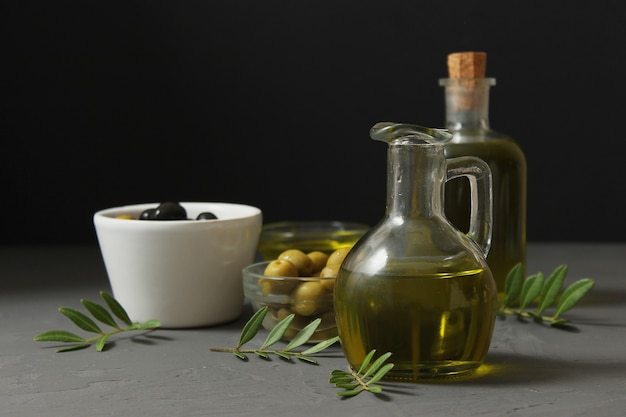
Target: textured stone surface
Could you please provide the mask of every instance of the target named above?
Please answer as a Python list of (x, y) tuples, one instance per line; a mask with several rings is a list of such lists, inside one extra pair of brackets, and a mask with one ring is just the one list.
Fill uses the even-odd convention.
[(491, 349), (480, 377), (444, 384), (387, 384), (382, 396), (363, 394), (346, 401), (335, 397), (336, 389), (327, 382), (332, 369), (347, 366), (340, 350), (335, 349), (319, 359), (319, 366), (275, 360), (265, 361), (255, 357), (244, 363), (230, 354), (210, 352), (209, 347), (231, 347), (236, 344), (242, 327), (252, 313), (248, 307), (238, 321), (218, 327), (182, 330), (158, 330), (151, 333), (116, 338), (112, 349), (99, 353), (92, 348), (76, 352), (57, 354), (52, 343), (37, 343), (32, 340), (35, 334), (54, 328), (72, 330), (76, 327), (56, 311), (59, 306), (80, 308), (80, 298), (99, 301), (98, 290), (108, 290), (107, 278), (96, 247), (0, 248), (0, 413), (3, 417), (26, 416), (292, 416), (504, 416), (618, 416), (626, 409), (626, 244), (530, 244), (528, 272), (549, 274), (561, 262), (569, 265), (568, 283), (583, 277), (595, 278), (597, 285), (580, 305), (565, 315), (575, 324), (572, 331), (557, 330), (530, 322), (519, 322), (512, 318), (497, 322)]

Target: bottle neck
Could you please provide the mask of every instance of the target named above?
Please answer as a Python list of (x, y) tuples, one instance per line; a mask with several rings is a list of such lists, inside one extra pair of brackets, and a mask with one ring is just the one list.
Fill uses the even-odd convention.
[(495, 84), (495, 78), (477, 78), (467, 79), (447, 78), (439, 80), (439, 84), (445, 88), (446, 122), (446, 128), (453, 132), (462, 129), (489, 129), (489, 88)]
[(446, 165), (442, 145), (438, 144), (419, 145), (403, 142), (390, 142), (388, 151), (387, 204), (387, 216), (392, 217), (432, 217), (443, 214), (442, 207)]

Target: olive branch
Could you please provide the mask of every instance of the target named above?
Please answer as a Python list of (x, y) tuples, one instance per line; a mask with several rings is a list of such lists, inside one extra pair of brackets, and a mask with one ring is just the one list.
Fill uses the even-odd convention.
[(264, 359), (270, 359), (270, 355), (276, 355), (288, 361), (294, 358), (313, 364), (319, 363), (309, 356), (322, 351), (334, 344), (339, 340), (338, 336), (332, 338), (321, 342), (303, 351), (294, 351), (294, 349), (307, 343), (321, 322), (320, 318), (316, 319), (300, 330), (288, 344), (283, 349), (269, 349), (282, 339), (295, 315), (291, 314), (282, 320), (270, 331), (265, 340), (259, 348), (255, 349), (242, 348), (243, 346), (254, 338), (260, 329), (263, 321), (268, 311), (267, 306), (262, 306), (245, 325), (240, 336), (238, 343), (235, 348), (210, 348), (211, 351), (220, 352), (230, 352), (240, 359), (246, 361), (248, 358), (246, 354), (255, 354)]
[(370, 363), (376, 351), (374, 348), (366, 356), (358, 371), (349, 366), (347, 372), (342, 370), (332, 370), (329, 382), (344, 390), (336, 393), (337, 396), (346, 397), (352, 397), (364, 391), (368, 391), (372, 393), (378, 393), (382, 392), (382, 386), (376, 384), (394, 367), (394, 363), (384, 363), (392, 354), (390, 351), (382, 355), (372, 363)]
[[(125, 310), (115, 298), (102, 290), (100, 294), (111, 312), (104, 307), (92, 301), (81, 299), (81, 303), (96, 320), (113, 328), (113, 330), (105, 332), (89, 317), (80, 311), (66, 307), (61, 307), (57, 310), (69, 319), (82, 330), (98, 334), (90, 338), (85, 338), (66, 330), (52, 330), (44, 332), (35, 336), (33, 341), (42, 342), (53, 342), (72, 343), (72, 345), (64, 348), (58, 349), (57, 352), (65, 352), (78, 350), (86, 348), (95, 342), (95, 349), (100, 352), (104, 349), (111, 336), (118, 333), (131, 331), (152, 330), (160, 326), (160, 322), (156, 320), (150, 320), (142, 323), (138, 322), (132, 322)], [(120, 320), (128, 326), (122, 327), (116, 322), (111, 313)]]
[[(305, 327), (282, 349), (269, 349), (283, 337), (295, 315), (291, 314), (282, 320), (270, 331), (265, 340), (259, 348), (243, 348), (244, 345), (253, 339), (261, 328), (263, 320), (268, 311), (267, 305), (258, 310), (244, 326), (237, 345), (233, 348), (210, 348), (211, 351), (232, 353), (238, 358), (245, 361), (249, 360), (247, 354), (255, 354), (264, 360), (270, 360), (270, 355), (275, 355), (289, 362), (293, 358), (312, 364), (318, 364), (317, 360), (308, 356), (322, 351), (331, 346), (340, 340), (337, 336), (321, 342), (303, 351), (295, 351), (294, 349), (308, 342), (320, 323), (321, 319), (314, 320)], [(386, 353), (369, 365), (375, 353), (373, 349), (366, 357), (358, 370), (349, 367), (347, 372), (339, 370), (333, 370), (329, 382), (344, 390), (337, 393), (338, 396), (347, 397), (354, 396), (364, 391), (379, 393), (383, 388), (375, 383), (382, 379), (393, 367), (393, 364), (383, 364), (392, 354)]]
[[(560, 265), (546, 279), (541, 272), (531, 275), (524, 279), (521, 263), (517, 263), (508, 273), (505, 285), (505, 298), (498, 312), (499, 316), (513, 315), (522, 318), (530, 318), (539, 323), (546, 322), (551, 326), (557, 327), (566, 325), (570, 321), (561, 317), (566, 312), (573, 308), (595, 285), (595, 281), (588, 278), (579, 279), (563, 289), (564, 283), (568, 270), (566, 265)], [(545, 315), (546, 310), (555, 304), (555, 309), (553, 315)], [(535, 310), (526, 310), (533, 302), (537, 305)]]

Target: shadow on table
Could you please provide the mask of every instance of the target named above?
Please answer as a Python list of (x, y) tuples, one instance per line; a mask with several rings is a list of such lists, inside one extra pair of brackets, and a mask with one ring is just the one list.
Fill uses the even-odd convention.
[(457, 381), (458, 384), (485, 385), (518, 384), (525, 384), (541, 382), (556, 382), (563, 380), (589, 379), (595, 375), (618, 374), (626, 374), (626, 363), (604, 362), (593, 363), (587, 362), (576, 362), (522, 355), (518, 355), (511, 353), (494, 352), (489, 354), (484, 364), (474, 376)]

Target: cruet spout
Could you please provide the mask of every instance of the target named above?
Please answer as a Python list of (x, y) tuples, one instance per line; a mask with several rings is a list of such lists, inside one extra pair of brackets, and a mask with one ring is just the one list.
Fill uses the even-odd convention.
[(412, 124), (388, 122), (377, 122), (370, 130), (370, 137), (375, 140), (390, 143), (400, 139), (409, 138), (428, 143), (446, 143), (452, 139), (452, 134), (445, 129), (429, 128)]

